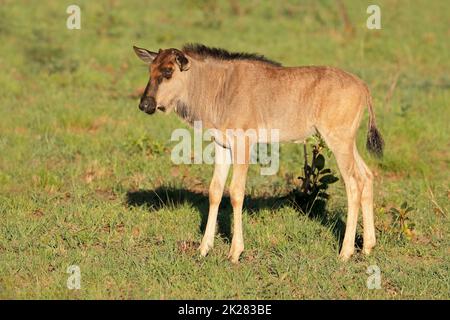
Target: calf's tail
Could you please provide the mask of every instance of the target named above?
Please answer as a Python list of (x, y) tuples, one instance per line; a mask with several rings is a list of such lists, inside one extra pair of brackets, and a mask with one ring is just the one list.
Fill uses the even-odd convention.
[(382, 157), (384, 145), (384, 141), (381, 134), (376, 126), (376, 122), (375, 115), (373, 110), (372, 99), (370, 94), (368, 91), (367, 98), (367, 103), (369, 114), (369, 118), (367, 138), (366, 146), (369, 152), (378, 157)]

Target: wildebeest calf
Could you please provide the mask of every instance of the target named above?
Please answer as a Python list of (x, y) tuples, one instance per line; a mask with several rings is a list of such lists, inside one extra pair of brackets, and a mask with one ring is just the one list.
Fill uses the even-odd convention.
[[(234, 137), (226, 136), (227, 129), (279, 130), (279, 141), (302, 141), (318, 131), (335, 156), (345, 184), (348, 201), (348, 213), (345, 234), (340, 255), (346, 261), (354, 252), (359, 207), (362, 207), (364, 247), (362, 252), (369, 254), (376, 243), (373, 210), (373, 175), (357, 151), (355, 139), (365, 105), (369, 111), (367, 146), (369, 151), (381, 155), (383, 147), (383, 141), (376, 125), (370, 93), (365, 83), (356, 76), (336, 68), (320, 66), (294, 67), (284, 67), (259, 55), (242, 53), (231, 53), (223, 49), (211, 48), (198, 45), (185, 45), (181, 50), (172, 48), (154, 52), (134, 46), (135, 54), (149, 65), (150, 78), (138, 108), (151, 115), (158, 109), (168, 112), (174, 109), (186, 122), (202, 121), (203, 128), (213, 128), (222, 135), (215, 137), (215, 156), (225, 158), (229, 156), (233, 165), (233, 173), (230, 188), (230, 196), (233, 209), (233, 236), (229, 256), (232, 262), (237, 262), (244, 248), (242, 224), (242, 210), (251, 144), (262, 140), (258, 136), (256, 140), (246, 139), (244, 144), (235, 144)], [(209, 189), (209, 210), (207, 226), (199, 250), (204, 256), (213, 246), (218, 210), (230, 166), (230, 162), (216, 161), (213, 177)], [(244, 154), (244, 162), (235, 161), (238, 153)]]

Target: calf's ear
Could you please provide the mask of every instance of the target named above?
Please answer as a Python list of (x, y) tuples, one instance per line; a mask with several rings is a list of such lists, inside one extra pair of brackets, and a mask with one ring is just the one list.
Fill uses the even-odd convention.
[(146, 49), (133, 46), (133, 48), (137, 56), (143, 61), (149, 64), (153, 61), (158, 54), (159, 53), (152, 52)]
[(176, 62), (178, 65), (180, 69), (180, 71), (187, 71), (190, 67), (190, 62), (183, 53), (179, 52), (176, 55)]

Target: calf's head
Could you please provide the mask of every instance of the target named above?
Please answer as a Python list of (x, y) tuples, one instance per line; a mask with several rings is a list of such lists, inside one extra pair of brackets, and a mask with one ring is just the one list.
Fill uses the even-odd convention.
[(174, 107), (176, 103), (185, 93), (186, 89), (184, 72), (188, 70), (190, 66), (189, 58), (185, 54), (179, 50), (174, 48), (162, 50), (156, 53), (143, 48), (133, 46), (135, 52), (138, 57), (149, 65), (150, 78), (143, 94), (140, 100), (139, 109), (149, 114), (153, 114), (158, 109), (164, 111), (170, 111)]

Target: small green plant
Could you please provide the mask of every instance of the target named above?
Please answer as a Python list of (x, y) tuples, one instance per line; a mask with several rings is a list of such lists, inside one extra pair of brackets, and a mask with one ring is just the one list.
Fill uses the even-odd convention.
[(126, 142), (125, 147), (129, 153), (140, 153), (146, 156), (158, 156), (163, 154), (166, 150), (166, 148), (160, 141), (154, 140), (147, 136), (143, 136), (130, 140)]
[(410, 214), (415, 209), (409, 205), (405, 200), (400, 207), (401, 208), (392, 207), (389, 211), (392, 216), (392, 223), (393, 231), (399, 239), (404, 239), (411, 240), (416, 235), (414, 230), (415, 224), (411, 221)]
[(301, 180), (301, 184), (295, 193), (295, 202), (299, 205), (303, 212), (308, 213), (314, 212), (319, 213), (323, 213), (325, 208), (326, 202), (329, 198), (329, 194), (327, 192), (329, 185), (334, 183), (340, 179), (335, 176), (329, 168), (325, 168), (325, 158), (322, 153), (328, 150), (322, 138), (318, 134), (313, 138), (317, 141), (312, 147), (312, 156), (311, 163), (309, 163), (306, 142), (304, 145), (304, 156), (305, 162), (303, 170), (303, 176), (297, 177)]

